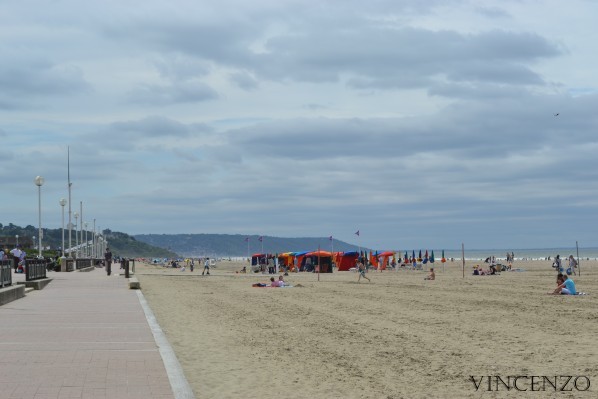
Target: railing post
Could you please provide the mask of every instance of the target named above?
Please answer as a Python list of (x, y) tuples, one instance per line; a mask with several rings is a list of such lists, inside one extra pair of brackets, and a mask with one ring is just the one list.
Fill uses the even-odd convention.
[(129, 260), (122, 259), (121, 261), (126, 263), (124, 265), (125, 273), (125, 278), (129, 278)]

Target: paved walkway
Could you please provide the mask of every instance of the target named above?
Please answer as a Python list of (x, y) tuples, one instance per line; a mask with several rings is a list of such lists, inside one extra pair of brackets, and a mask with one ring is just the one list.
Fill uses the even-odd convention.
[(121, 276), (107, 276), (102, 268), (90, 272), (48, 273), (53, 281), (42, 290), (29, 292), (25, 298), (0, 306), (0, 399), (97, 398), (115, 399), (126, 398), (175, 398), (157, 345), (136, 292), (128, 289), (127, 280)]

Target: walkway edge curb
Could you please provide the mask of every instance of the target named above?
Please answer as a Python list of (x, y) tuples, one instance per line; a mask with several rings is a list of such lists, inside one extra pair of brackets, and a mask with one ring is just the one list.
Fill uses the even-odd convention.
[(158, 323), (141, 290), (136, 290), (139, 301), (142, 307), (158, 348), (164, 364), (175, 399), (195, 399), (194, 394), (185, 376), (182, 368), (172, 348)]

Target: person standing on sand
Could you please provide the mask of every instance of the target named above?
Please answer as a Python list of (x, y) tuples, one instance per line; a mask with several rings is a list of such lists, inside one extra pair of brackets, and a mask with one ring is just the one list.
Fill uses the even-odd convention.
[(575, 275), (576, 275), (576, 271), (575, 270), (577, 267), (577, 262), (573, 256), (574, 255), (570, 255), (569, 258), (569, 269), (570, 269), (572, 274)]
[(204, 265), (204, 269), (202, 273), (202, 277), (206, 272), (207, 270), (207, 275), (210, 275), (210, 259), (209, 257), (205, 259)]
[(357, 264), (359, 276), (357, 282), (359, 283), (362, 277), (368, 280), (368, 282), (372, 282), (371, 281), (368, 277), (365, 276), (366, 269), (364, 264), (360, 261)]
[(108, 247), (107, 246), (104, 255), (105, 264), (107, 275), (110, 276), (111, 274), (112, 254), (112, 253)]

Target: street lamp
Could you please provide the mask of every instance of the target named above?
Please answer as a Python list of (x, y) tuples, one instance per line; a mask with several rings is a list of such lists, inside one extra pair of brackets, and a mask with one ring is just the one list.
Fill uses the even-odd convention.
[(84, 236), (85, 240), (85, 244), (84, 248), (85, 253), (84, 255), (86, 258), (89, 257), (89, 253), (88, 249), (89, 249), (88, 237), (88, 233), (87, 231), (88, 227), (88, 223), (86, 221), (84, 224), (85, 229)]
[(36, 176), (34, 180), (35, 183), (38, 187), (38, 217), (39, 225), (38, 250), (38, 254), (39, 258), (42, 258), (42, 244), (41, 242), (42, 238), (41, 215), (41, 187), (44, 183), (44, 178), (40, 176)]
[(67, 203), (67, 201), (65, 198), (61, 198), (59, 201), (60, 206), (61, 204), (62, 210), (62, 258), (65, 258), (65, 243), (64, 214), (65, 209), (64, 208)]
[(79, 257), (78, 256), (78, 239), (77, 228), (78, 224), (77, 223), (79, 215), (79, 214), (76, 210), (73, 214), (73, 216), (75, 219), (75, 226), (74, 224), (75, 230), (75, 258)]

